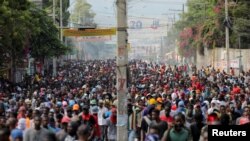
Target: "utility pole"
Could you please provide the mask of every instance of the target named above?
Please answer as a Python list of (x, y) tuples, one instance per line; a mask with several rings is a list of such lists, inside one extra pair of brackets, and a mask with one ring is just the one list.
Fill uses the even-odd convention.
[(229, 29), (228, 25), (229, 27), (228, 22), (229, 21), (228, 14), (228, 0), (225, 0), (225, 17), (226, 15), (225, 20), (226, 24), (225, 28), (226, 36), (225, 42), (226, 40), (226, 54), (227, 68), (227, 73), (231, 72), (230, 71), (230, 63), (229, 48)]
[(63, 3), (62, 5), (62, 0), (60, 0), (60, 38), (63, 43), (63, 35), (62, 31), (63, 25), (63, 19), (62, 15), (63, 11), (62, 9)]
[[(53, 57), (53, 77), (57, 76), (56, 75), (57, 70), (56, 69), (57, 64), (56, 63), (56, 57)], [(57, 0), (53, 0), (53, 20), (54, 24), (56, 24), (55, 15), (55, 8), (56, 2), (55, 1)]]
[(243, 69), (242, 64), (242, 58), (241, 45), (241, 34), (239, 37), (239, 54), (240, 52), (239, 61), (239, 75)]
[(126, 0), (116, 0), (117, 12), (117, 53), (116, 60), (117, 68), (116, 66), (117, 82), (117, 86), (116, 84), (117, 90), (117, 98), (118, 102), (117, 107), (117, 140), (120, 141), (126, 141), (128, 140), (127, 121), (128, 123), (127, 106), (127, 76), (128, 58), (127, 41), (128, 37), (127, 32), (127, 9), (126, 4), (127, 6)]
[(53, 20), (54, 24), (56, 24), (55, 21), (56, 21), (55, 16), (55, 8), (56, 2), (55, 1), (57, 0), (53, 0), (53, 12), (52, 10), (53, 14), (52, 17), (53, 15)]
[(185, 4), (183, 4), (182, 10), (182, 14), (184, 14), (185, 10)]

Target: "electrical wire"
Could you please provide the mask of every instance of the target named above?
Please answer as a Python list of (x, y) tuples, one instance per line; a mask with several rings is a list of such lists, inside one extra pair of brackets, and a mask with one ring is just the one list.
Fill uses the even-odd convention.
[[(149, 19), (158, 19), (161, 17), (155, 18), (151, 17), (153, 18), (149, 17), (141, 16), (132, 15), (128, 15), (128, 18), (132, 17), (133, 18)], [(105, 12), (107, 13), (99, 11), (96, 11), (94, 12), (98, 12), (101, 13), (97, 15), (111, 16), (113, 16), (113, 13), (109, 13)], [(177, 15), (180, 13), (164, 13), (164, 15)]]

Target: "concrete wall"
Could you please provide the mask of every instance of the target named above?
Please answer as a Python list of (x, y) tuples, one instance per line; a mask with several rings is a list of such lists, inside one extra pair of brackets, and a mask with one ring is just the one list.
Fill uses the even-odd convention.
[[(197, 67), (200, 68), (203, 66), (213, 65), (216, 69), (226, 69), (227, 64), (226, 63), (226, 49), (224, 48), (216, 48), (214, 49), (205, 49), (205, 54), (204, 56), (200, 55), (197, 51)], [(230, 61), (230, 66), (236, 69), (240, 68), (239, 67), (239, 62), (240, 50), (238, 49), (229, 49)], [(250, 49), (241, 49), (242, 58), (242, 62), (243, 70), (249, 70), (250, 68)]]

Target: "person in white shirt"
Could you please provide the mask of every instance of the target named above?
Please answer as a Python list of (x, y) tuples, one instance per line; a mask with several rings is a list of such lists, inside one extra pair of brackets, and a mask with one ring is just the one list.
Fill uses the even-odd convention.
[(100, 128), (101, 132), (101, 140), (105, 140), (107, 137), (106, 138), (107, 123), (106, 118), (105, 120), (103, 116), (108, 110), (104, 105), (104, 103), (101, 99), (99, 102), (98, 118), (98, 124)]
[(217, 107), (216, 103), (217, 105), (217, 101), (216, 100), (212, 100), (211, 102), (211, 106), (208, 110), (208, 114), (210, 114), (215, 110), (213, 109), (217, 109), (216, 105)]

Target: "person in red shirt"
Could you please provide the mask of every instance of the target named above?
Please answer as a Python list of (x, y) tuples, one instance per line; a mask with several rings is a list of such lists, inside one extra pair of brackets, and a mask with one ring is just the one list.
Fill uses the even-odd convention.
[(26, 118), (25, 113), (26, 115), (26, 110), (24, 106), (21, 106), (18, 111), (18, 116), (17, 117), (18, 119), (22, 118)]
[(95, 121), (94, 128), (94, 132), (95, 140), (100, 140), (101, 135), (100, 128), (98, 124), (98, 108), (96, 105), (94, 108), (93, 106), (92, 113)]
[(89, 112), (89, 110), (88, 106), (84, 106), (83, 109), (82, 118), (82, 122), (85, 124), (90, 124), (91, 122), (91, 125), (94, 119), (93, 114), (92, 116)]
[(172, 126), (173, 120), (174, 120), (172, 116), (170, 116), (171, 108), (169, 105), (165, 105), (164, 112), (160, 117), (161, 120), (167, 122), (170, 128)]
[(202, 91), (202, 87), (199, 81), (196, 81), (195, 86), (196, 90)]
[(82, 124), (85, 124), (89, 127), (91, 131), (90, 132), (89, 140), (93, 140), (95, 137), (95, 125), (96, 125), (95, 121), (95, 117), (89, 113), (89, 108), (88, 106), (84, 106), (83, 108), (82, 119)]
[(240, 94), (240, 88), (236, 85), (238, 84), (235, 84), (232, 91), (234, 95), (235, 94)]

